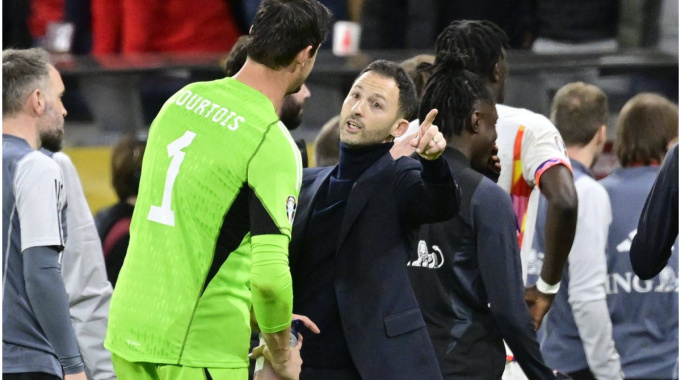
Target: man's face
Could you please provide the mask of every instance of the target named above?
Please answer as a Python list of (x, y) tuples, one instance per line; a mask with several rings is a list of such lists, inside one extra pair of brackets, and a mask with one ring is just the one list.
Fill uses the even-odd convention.
[(481, 102), (479, 106), (478, 131), (474, 138), (473, 150), (471, 160), (471, 167), (477, 171), (483, 171), (488, 165), (489, 160), (492, 155), (496, 139), (497, 139), (496, 124), (498, 117), (495, 105), (489, 102)]
[(358, 147), (379, 144), (391, 140), (392, 134), (401, 119), (399, 113), (399, 89), (394, 79), (377, 74), (369, 70), (356, 80), (342, 106), (340, 122), (340, 140), (350, 147)]
[(294, 94), (286, 95), (284, 98), (279, 117), (288, 130), (295, 130), (302, 122), (304, 108), (304, 104), (311, 94), (307, 86), (303, 84), (300, 90)]
[(54, 152), (61, 151), (64, 130), (64, 118), (67, 112), (62, 103), (61, 97), (64, 95), (65, 88), (59, 73), (52, 65), (48, 65), (49, 77), (49, 83), (44, 93), (45, 97), (45, 111), (40, 119), (38, 129), (42, 147)]

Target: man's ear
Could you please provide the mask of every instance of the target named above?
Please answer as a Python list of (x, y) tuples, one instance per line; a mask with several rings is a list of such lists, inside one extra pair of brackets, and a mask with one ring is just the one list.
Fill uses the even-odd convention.
[(27, 101), (28, 111), (36, 115), (36, 116), (40, 116), (44, 113), (46, 106), (45, 94), (39, 89), (35, 89), (34, 91), (29, 94)]
[(602, 146), (606, 143), (607, 139), (607, 129), (606, 125), (602, 125), (598, 130), (595, 137), (596, 138), (596, 142), (598, 146)]
[(310, 44), (307, 47), (303, 49), (297, 54), (296, 59), (296, 63), (300, 64), (300, 65), (304, 66), (311, 57), (311, 52), (313, 48)]
[(501, 78), (501, 71), (500, 62), (497, 62), (494, 66), (492, 74), (493, 82), (496, 83), (500, 82)]
[(469, 127), (470, 132), (474, 134), (479, 133), (480, 121), (481, 116), (481, 112), (477, 111), (475, 111), (471, 114), (470, 118), (470, 122)]
[(405, 119), (400, 119), (394, 124), (396, 125), (393, 129), (391, 134), (394, 138), (401, 137), (408, 130), (409, 126), (409, 122)]

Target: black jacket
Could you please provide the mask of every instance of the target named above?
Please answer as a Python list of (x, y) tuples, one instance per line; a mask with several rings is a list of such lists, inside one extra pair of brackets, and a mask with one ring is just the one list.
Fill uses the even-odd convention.
[(503, 339), (507, 342), (520, 365), (529, 379), (554, 379), (552, 372), (544, 363), (528, 309), (525, 303), (516, 222), (509, 195), (487, 178), (470, 168), (469, 160), (460, 152), (449, 148), (443, 153), (456, 175), (460, 187), (461, 201), (459, 213), (454, 219), (421, 227), (418, 233), (418, 242), (408, 266), (412, 284), (423, 313), (444, 379), (500, 379), (505, 368), (506, 356)]
[[(458, 194), (456, 182), (451, 175), (442, 183), (426, 182), (428, 169), (423, 170), (419, 161), (409, 158), (394, 159), (387, 153), (370, 166), (358, 179), (351, 191), (342, 221), (338, 225), (339, 233), (337, 242), (327, 242), (336, 245), (336, 251), (333, 281), (344, 334), (354, 364), (363, 379), (439, 379), (441, 375), (423, 319), (409, 281), (406, 269), (407, 256), (410, 245), (408, 235), (421, 223), (440, 221), (453, 217), (458, 208)], [(290, 262), (294, 285), (297, 277), (306, 275), (300, 272), (300, 253), (310, 217), (318, 198), (319, 189), (326, 184), (335, 167), (305, 169), (290, 250)], [(295, 304), (294, 312), (304, 315), (314, 308), (314, 304), (304, 305)]]

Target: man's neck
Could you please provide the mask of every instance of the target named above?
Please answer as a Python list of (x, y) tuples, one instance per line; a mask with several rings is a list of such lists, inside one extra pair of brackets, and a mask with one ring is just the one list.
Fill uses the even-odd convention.
[(290, 74), (286, 68), (278, 70), (273, 70), (261, 64), (248, 59), (242, 69), (233, 77), (248, 86), (264, 94), (272, 103), (278, 115), (279, 113), (285, 96), (290, 84)]
[(589, 144), (581, 147), (575, 146), (567, 146), (567, 154), (570, 159), (577, 161), (586, 167), (590, 169), (594, 162), (595, 155)]
[(24, 114), (20, 114), (12, 117), (4, 117), (2, 121), (2, 133), (25, 139), (32, 149), (36, 150), (40, 148), (37, 130), (34, 119)]
[(493, 83), (489, 81), (487, 81), (487, 87), (494, 100), (497, 104), (502, 104), (504, 100), (505, 99), (502, 99), (500, 86), (496, 83)]
[(472, 153), (470, 144), (466, 141), (464, 141), (461, 139), (457, 139), (453, 141), (452, 141), (447, 144), (447, 148), (452, 148), (460, 151), (467, 159), (469, 163), (471, 161)]

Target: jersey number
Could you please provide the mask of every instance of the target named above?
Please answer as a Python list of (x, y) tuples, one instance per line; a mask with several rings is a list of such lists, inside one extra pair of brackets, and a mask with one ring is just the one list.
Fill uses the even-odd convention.
[(151, 205), (147, 220), (149, 220), (170, 226), (175, 226), (174, 213), (171, 208), (172, 193), (173, 187), (179, 171), (180, 166), (186, 155), (182, 150), (190, 145), (196, 135), (194, 132), (186, 131), (184, 135), (167, 145), (168, 156), (173, 158), (167, 171), (161, 207)]

